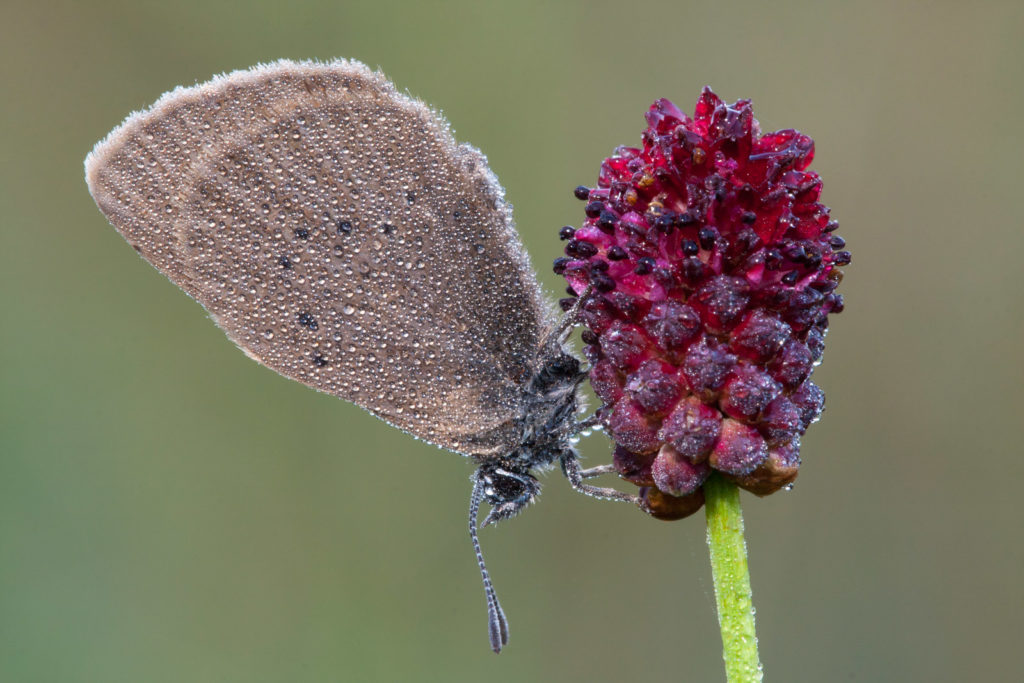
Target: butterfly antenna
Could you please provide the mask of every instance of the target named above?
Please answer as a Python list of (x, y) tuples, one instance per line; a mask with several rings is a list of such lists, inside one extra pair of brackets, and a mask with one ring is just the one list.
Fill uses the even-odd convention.
[(478, 477), (473, 476), (474, 483), (471, 497), (469, 515), (469, 531), (483, 582), (488, 608), (488, 628), (491, 647), (496, 654), (508, 643), (509, 635), (508, 622), (497, 597), (487, 570), (478, 538), (477, 521), (478, 512), (483, 496), (483, 483)]

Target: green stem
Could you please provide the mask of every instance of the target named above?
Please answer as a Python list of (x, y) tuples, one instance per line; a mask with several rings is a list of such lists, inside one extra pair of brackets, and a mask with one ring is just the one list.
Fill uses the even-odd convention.
[(728, 683), (754, 683), (762, 681), (762, 671), (758, 656), (754, 617), (739, 490), (736, 485), (716, 474), (705, 483), (704, 487), (708, 540), (723, 648), (723, 653)]

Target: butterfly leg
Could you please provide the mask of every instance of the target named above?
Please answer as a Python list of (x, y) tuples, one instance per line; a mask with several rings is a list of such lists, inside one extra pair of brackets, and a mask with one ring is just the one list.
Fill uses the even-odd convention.
[(605, 500), (615, 500), (633, 503), (638, 505), (642, 503), (638, 496), (619, 491), (615, 489), (595, 486), (584, 483), (584, 479), (614, 471), (610, 466), (603, 466), (586, 470), (582, 470), (577, 454), (567, 450), (560, 458), (562, 469), (570, 484), (575, 490), (588, 496)]
[(618, 473), (614, 465), (608, 464), (580, 470), (581, 479), (586, 479), (604, 475), (607, 474), (613, 474)]
[(545, 336), (545, 345), (553, 341), (559, 344), (563, 344), (578, 321), (578, 314), (583, 304), (589, 296), (592, 290), (592, 285), (588, 285), (588, 287), (579, 295), (571, 308), (564, 314), (557, 327)]
[(571, 431), (571, 435), (575, 435), (587, 430), (595, 428), (600, 426), (601, 420), (599, 416), (595, 414), (583, 420), (576, 422)]

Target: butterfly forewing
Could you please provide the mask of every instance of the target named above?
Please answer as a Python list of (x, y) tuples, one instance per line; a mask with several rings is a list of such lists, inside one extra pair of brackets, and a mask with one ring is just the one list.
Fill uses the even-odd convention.
[(139, 253), (208, 309), (214, 319), (248, 355), (284, 375), (357, 404), (389, 422), (435, 444), (466, 454), (491, 455), (507, 451), (517, 441), (524, 383), (533, 369), (548, 314), (498, 185), (479, 151), (456, 144), (445, 122), (423, 104), (396, 92), (387, 80), (358, 63), (341, 61), (327, 64), (281, 62), (215, 79), (208, 84), (170, 92), (150, 110), (134, 115), (97, 146), (86, 162), (90, 191), (107, 217)]

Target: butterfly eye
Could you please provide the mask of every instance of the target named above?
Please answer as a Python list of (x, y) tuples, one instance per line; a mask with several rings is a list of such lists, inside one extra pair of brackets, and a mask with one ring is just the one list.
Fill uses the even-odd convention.
[(513, 475), (499, 472), (490, 477), (487, 489), (486, 488), (487, 499), (489, 503), (497, 503), (514, 500), (522, 496), (527, 489), (526, 484), (522, 476)]

